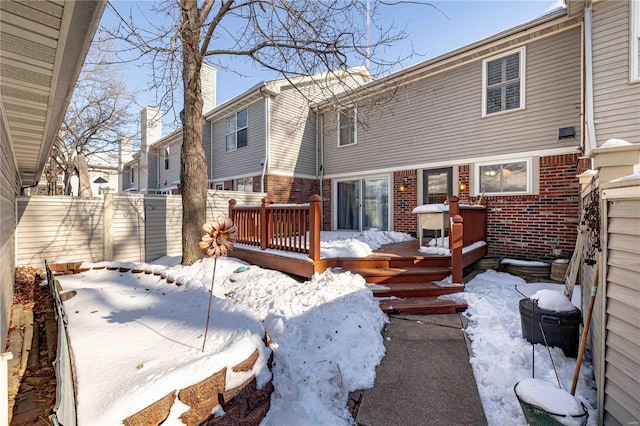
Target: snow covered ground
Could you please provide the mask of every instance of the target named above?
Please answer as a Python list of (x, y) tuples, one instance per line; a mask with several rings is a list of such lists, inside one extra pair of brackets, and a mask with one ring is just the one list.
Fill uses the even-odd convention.
[[(222, 349), (233, 349), (243, 357), (264, 327), (272, 337), (274, 354), (273, 379), (275, 389), (264, 425), (346, 425), (354, 423), (347, 407), (348, 392), (373, 387), (376, 369), (385, 353), (381, 331), (388, 319), (378, 308), (377, 303), (362, 277), (347, 272), (327, 271), (303, 283), (279, 272), (263, 269), (232, 258), (218, 258), (214, 287), (214, 308), (205, 353), (201, 352), (214, 259), (204, 259), (189, 267), (178, 266), (179, 256), (160, 258), (155, 265), (137, 265), (150, 270), (167, 265), (164, 275), (174, 280), (174, 285), (156, 275), (102, 270), (93, 270), (74, 276), (59, 276), (63, 289), (76, 289), (77, 295), (65, 303), (70, 320), (69, 332), (78, 371), (79, 413), (101, 407), (104, 421), (80, 421), (81, 425), (113, 424), (113, 419), (126, 417), (148, 405), (148, 393), (165, 394), (183, 384), (179, 381), (187, 377), (194, 383), (213, 373), (210, 369), (232, 361)], [(563, 289), (556, 284), (525, 284), (523, 280), (508, 274), (488, 271), (474, 278), (463, 293), (447, 296), (465, 300), (470, 305), (465, 314), (469, 319), (467, 332), (472, 342), (473, 356), (471, 362), (489, 425), (524, 425), (525, 421), (512, 389), (518, 381), (531, 377), (532, 346), (521, 337), (518, 302), (522, 297), (514, 287), (529, 295), (542, 288)], [(323, 242), (327, 255), (336, 251), (347, 257), (350, 244), (344, 244), (345, 240), (354, 239), (374, 249), (395, 236), (370, 231)], [(595, 424), (595, 394), (590, 363), (583, 363), (576, 396), (590, 408), (590, 424)], [(122, 399), (118, 385), (106, 386), (98, 381), (114, 372), (121, 372), (125, 384), (138, 397), (126, 402), (127, 412), (110, 412), (113, 402)], [(566, 358), (560, 349), (552, 348), (551, 353), (564, 390), (570, 387), (576, 359)], [(555, 384), (555, 375), (546, 349), (541, 345), (535, 345), (535, 376)], [(177, 404), (167, 424), (174, 424), (183, 406)], [(231, 318), (242, 318), (237, 327), (230, 327)], [(234, 346), (230, 343), (234, 335), (243, 343)], [(146, 347), (147, 338), (158, 346)], [(100, 363), (95, 363), (95, 352), (100, 354)], [(83, 320), (73, 324), (74, 315)], [(85, 374), (95, 375), (87, 380)]]

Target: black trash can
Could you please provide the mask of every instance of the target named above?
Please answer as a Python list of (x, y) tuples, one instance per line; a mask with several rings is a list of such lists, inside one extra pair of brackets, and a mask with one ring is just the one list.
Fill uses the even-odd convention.
[(540, 327), (541, 324), (548, 344), (550, 346), (560, 347), (566, 356), (574, 358), (577, 357), (579, 346), (579, 330), (581, 322), (581, 311), (577, 308), (572, 311), (557, 311), (542, 309), (536, 305), (534, 312), (533, 301), (527, 297), (519, 301), (519, 310), (521, 318), (521, 324), (523, 337), (530, 342), (545, 344), (544, 340)]

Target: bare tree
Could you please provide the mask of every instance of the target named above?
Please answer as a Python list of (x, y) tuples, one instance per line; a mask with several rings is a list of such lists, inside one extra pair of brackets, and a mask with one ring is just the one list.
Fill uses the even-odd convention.
[[(378, 68), (399, 63), (397, 58), (391, 61), (379, 60), (378, 50), (404, 37), (402, 31), (394, 34), (378, 25), (379, 9), (385, 2), (378, 0), (167, 0), (156, 7), (160, 20), (147, 19), (145, 29), (131, 15), (127, 17), (120, 15), (120, 26), (110, 30), (111, 37), (128, 42), (129, 53), (136, 52), (131, 60), (144, 58), (152, 67), (155, 88), (161, 93), (161, 108), (175, 105), (171, 96), (178, 80), (176, 71), (181, 70), (183, 99), (183, 139), (181, 157), (181, 176), (183, 211), (182, 236), (182, 265), (189, 265), (202, 257), (196, 243), (201, 237), (201, 226), (206, 219), (207, 166), (202, 140), (203, 118), (200, 73), (204, 60), (221, 69), (228, 69), (224, 58), (242, 57), (263, 68), (276, 71), (286, 78), (323, 72), (347, 71), (351, 65), (372, 64)], [(371, 41), (370, 28), (375, 29), (376, 39)], [(164, 20), (170, 23), (165, 26), (160, 24)]]
[(135, 93), (127, 88), (120, 64), (114, 63), (107, 56), (108, 49), (101, 43), (94, 43), (91, 48), (87, 60), (78, 80), (76, 87), (50, 155), (54, 165), (50, 161), (48, 177), (50, 186), (56, 183), (50, 179), (57, 179), (57, 173), (64, 173), (65, 195), (70, 193), (69, 181), (74, 169), (74, 158), (79, 154), (84, 154), (87, 159), (112, 156), (117, 152), (118, 142), (122, 137), (131, 136), (135, 130), (132, 126), (135, 122), (136, 116), (131, 114), (129, 109), (134, 103)]

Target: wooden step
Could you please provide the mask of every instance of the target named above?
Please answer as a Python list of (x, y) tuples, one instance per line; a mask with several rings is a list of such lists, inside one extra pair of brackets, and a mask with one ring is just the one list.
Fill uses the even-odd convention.
[(352, 273), (360, 275), (364, 277), (367, 283), (378, 284), (382, 283), (419, 282), (423, 282), (438, 281), (443, 279), (450, 275), (450, 268), (444, 267), (411, 267), (407, 268), (365, 268), (349, 269)]
[(462, 312), (467, 309), (467, 304), (463, 302), (458, 302), (447, 300), (443, 300), (435, 298), (413, 298), (409, 299), (389, 299), (381, 300), (379, 305), (383, 312), (390, 314), (416, 314), (420, 315), (435, 314), (450, 314)]
[(465, 286), (458, 284), (443, 284), (431, 282), (397, 283), (393, 283), (378, 284), (370, 285), (375, 297), (389, 297), (393, 296), (401, 298), (430, 297), (437, 297), (441, 295), (465, 291)]

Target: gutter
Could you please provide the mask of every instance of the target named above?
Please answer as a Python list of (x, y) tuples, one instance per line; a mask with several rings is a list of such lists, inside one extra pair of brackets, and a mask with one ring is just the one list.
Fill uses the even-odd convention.
[[(265, 125), (265, 157), (262, 162), (261, 183), (261, 192), (265, 193), (265, 178), (267, 170), (270, 153), (270, 103), (271, 105), (270, 96), (271, 96), (269, 92), (264, 93), (264, 103)], [(262, 94), (262, 87), (260, 91)]]
[(585, 155), (588, 156), (592, 150), (597, 149), (597, 143), (594, 119), (593, 98), (593, 66), (592, 43), (592, 8), (591, 0), (585, 0), (584, 24), (585, 52), (585, 97), (586, 129), (588, 143), (585, 143)]

